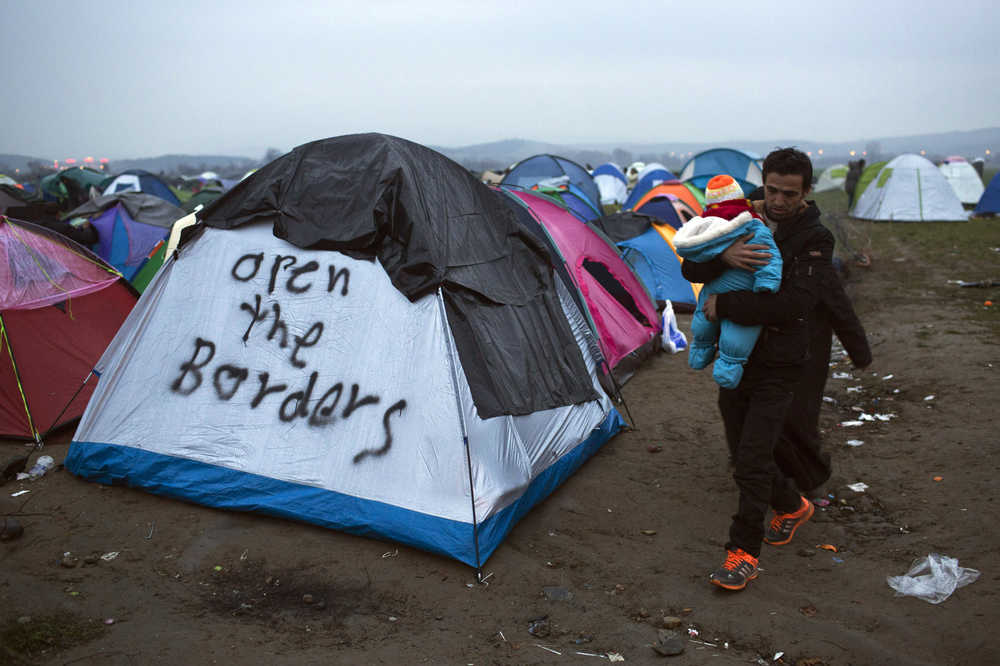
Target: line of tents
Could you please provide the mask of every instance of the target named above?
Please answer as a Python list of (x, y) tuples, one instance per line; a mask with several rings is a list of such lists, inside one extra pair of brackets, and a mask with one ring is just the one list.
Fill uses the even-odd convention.
[[(974, 207), (971, 215), (991, 215), (1000, 213), (1000, 180), (995, 176), (986, 188), (978, 171), (966, 160), (959, 156), (949, 156), (937, 166), (920, 155), (905, 154), (888, 161), (879, 161), (865, 166), (858, 179), (850, 212), (855, 218), (882, 221), (962, 221), (968, 219), (970, 213), (965, 207)], [(845, 188), (848, 175), (848, 165), (838, 164), (829, 167), (820, 173), (814, 189), (819, 192)]]

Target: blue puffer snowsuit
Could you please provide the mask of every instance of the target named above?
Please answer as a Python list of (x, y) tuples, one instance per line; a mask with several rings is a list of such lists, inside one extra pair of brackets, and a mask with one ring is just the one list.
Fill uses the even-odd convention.
[(683, 258), (702, 263), (713, 259), (738, 239), (753, 232), (753, 238), (746, 242), (767, 245), (771, 256), (768, 263), (754, 271), (729, 268), (717, 278), (703, 286), (692, 321), (692, 341), (689, 348), (689, 366), (701, 370), (713, 361), (718, 343), (719, 359), (714, 363), (713, 378), (722, 387), (732, 389), (737, 387), (742, 377), (743, 367), (755, 345), (762, 327), (741, 325), (725, 319), (720, 322), (710, 322), (701, 309), (708, 295), (739, 290), (751, 290), (755, 292), (775, 292), (779, 289), (782, 271), (781, 256), (770, 231), (763, 222), (744, 211), (731, 220), (717, 217), (696, 217), (685, 223), (673, 238), (678, 254)]

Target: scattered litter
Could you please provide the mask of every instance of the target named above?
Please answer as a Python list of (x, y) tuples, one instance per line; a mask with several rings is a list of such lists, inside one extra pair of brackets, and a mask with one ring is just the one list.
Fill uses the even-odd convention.
[(651, 536), (657, 534), (656, 530), (644, 529), (645, 530), (640, 530), (641, 535)]
[(895, 388), (892, 392), (893, 394), (897, 394), (900, 393), (900, 389), (899, 388)]
[(121, 551), (112, 551), (101, 555), (101, 559), (105, 561), (111, 561), (118, 557)]
[(17, 497), (25, 494), (30, 492), (30, 490), (20, 490), (22, 491), (18, 491), (11, 494), (11, 497)]
[(215, 565), (213, 568), (214, 571), (218, 572), (223, 570), (223, 567), (220, 565)]
[(246, 549), (241, 553), (240, 557), (240, 561), (245, 561), (248, 557), (248, 549)]
[(155, 521), (150, 523), (150, 528), (149, 532), (144, 538), (147, 540), (151, 540), (152, 537), (155, 529)]
[(818, 498), (811, 501), (817, 506), (824, 507), (829, 506), (830, 501), (824, 498)]
[(877, 421), (887, 422), (891, 419), (896, 417), (896, 415), (891, 413), (887, 414), (871, 414), (861, 413), (858, 418), (861, 421), (872, 421), (879, 420)]
[(502, 641), (507, 642), (507, 641), (502, 631), (498, 631), (498, 634)]
[(860, 446), (864, 444), (864, 440), (854, 439), (850, 439), (845, 442), (849, 446), (855, 447)]
[(384, 553), (380, 556), (384, 559), (397, 557), (398, 555), (398, 549), (394, 549), (393, 551), (388, 551)]
[(111, 625), (115, 623), (115, 619), (113, 618), (108, 618), (104, 619), (104, 624), (107, 625)]
[(845, 427), (854, 427), (863, 425), (863, 421), (857, 420), (850, 420), (848, 421), (844, 421), (839, 423), (840, 426)]
[(893, 374), (889, 374), (882, 377), (882, 380), (888, 380), (893, 378), (894, 376)]
[(850, 379), (853, 377), (849, 373), (843, 372), (836, 372), (832, 374), (832, 379)]
[(933, 395), (929, 395), (925, 396), (923, 400), (926, 401), (931, 401), (935, 399), (935, 395), (931, 394)]
[(784, 652), (782, 651), (778, 651), (780, 652), (776, 652), (772, 659), (772, 661), (778, 661), (783, 655), (784, 657)]
[(836, 404), (836, 400), (833, 398), (829, 396), (823, 396), (822, 400), (824, 402)]
[(544, 646), (538, 644), (534, 644), (534, 646), (554, 654), (562, 656), (562, 653), (554, 649)]
[(55, 464), (53, 458), (48, 455), (41, 455), (36, 461), (28, 473), (29, 478), (33, 480), (45, 475), (47, 471), (53, 468)]
[(840, 551), (835, 545), (831, 544), (819, 544), (815, 548), (831, 551), (835, 553)]
[(688, 631), (689, 638), (690, 637), (696, 637), (700, 634), (699, 633), (697, 629), (693, 627), (689, 627), (687, 631)]
[(943, 476), (934, 476), (932, 481), (939, 482), (943, 480)]
[(624, 662), (626, 658), (619, 653), (610, 652), (612, 653), (607, 653), (607, 656), (610, 662)]
[(847, 387), (846, 390), (848, 392), (858, 392), (862, 391), (862, 386), (855, 386), (853, 387)]
[(579, 651), (575, 651), (574, 654), (583, 656), (587, 656), (601, 658), (609, 658), (605, 655), (594, 653)]
[(844, 562), (845, 561), (841, 558), (834, 556), (831, 558), (833, 562), (839, 564)]
[(914, 596), (934, 604), (943, 602), (958, 588), (974, 582), (980, 575), (979, 570), (959, 567), (957, 559), (932, 553), (925, 557), (915, 560), (905, 576), (887, 576), (887, 582), (896, 592), (896, 596)]
[(866, 491), (870, 487), (866, 483), (862, 482), (857, 482), (852, 484), (848, 484), (846, 487), (853, 491), (861, 493)]

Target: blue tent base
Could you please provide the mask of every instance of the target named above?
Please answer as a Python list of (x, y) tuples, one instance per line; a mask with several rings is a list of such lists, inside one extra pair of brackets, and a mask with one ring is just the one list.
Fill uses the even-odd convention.
[(109, 485), (127, 485), (156, 494), (229, 510), (256, 512), (310, 523), (354, 534), (397, 542), (456, 559), (473, 567), (482, 566), (518, 521), (533, 507), (545, 499), (626, 424), (613, 408), (606, 420), (572, 451), (540, 474), (518, 500), (478, 525), (478, 564), (473, 524), (433, 516), (380, 502), (191, 460), (109, 443), (72, 441), (64, 467), (81, 478)]

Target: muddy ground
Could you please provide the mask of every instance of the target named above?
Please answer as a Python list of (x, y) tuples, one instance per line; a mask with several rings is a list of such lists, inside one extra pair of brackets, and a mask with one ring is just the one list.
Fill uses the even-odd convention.
[[(849, 238), (874, 256), (871, 268), (853, 268), (848, 285), (874, 346), (875, 364), (861, 373), (837, 355), (830, 380), (822, 420), (826, 444), (836, 463), (835, 477), (820, 496), (828, 501), (787, 547), (764, 547), (761, 576), (741, 593), (728, 593), (708, 585), (707, 576), (719, 563), (735, 499), (710, 374), (688, 370), (684, 355), (660, 355), (643, 367), (623, 391), (637, 428), (614, 438), (569, 481), (521, 522), (487, 563), (488, 584), (479, 584), (467, 565), (401, 546), (278, 519), (209, 509), (124, 488), (87, 483), (58, 468), (35, 482), (11, 482), (0, 488), (0, 515), (15, 515), (25, 529), (21, 538), (0, 543), (0, 663), (17, 664), (599, 664), (619, 657), (630, 663), (723, 664), (771, 663), (794, 664), (1000, 664), (997, 470), (1000, 325), (998, 288), (962, 288), (948, 281), (1000, 278), (1000, 220), (947, 225), (851, 225)], [(941, 553), (983, 573), (940, 605), (894, 594), (885, 576), (904, 574), (914, 558)], [(662, 657), (652, 650), (665, 616), (678, 617), (686, 648), (680, 656)], [(72, 429), (51, 440), (45, 451), (63, 461)], [(893, 416), (854, 427), (839, 426), (862, 413)], [(0, 443), (3, 457), (24, 450), (19, 443)], [(66, 552), (78, 559), (72, 569), (60, 565)], [(869, 485), (861, 494), (845, 487), (858, 481)]]

